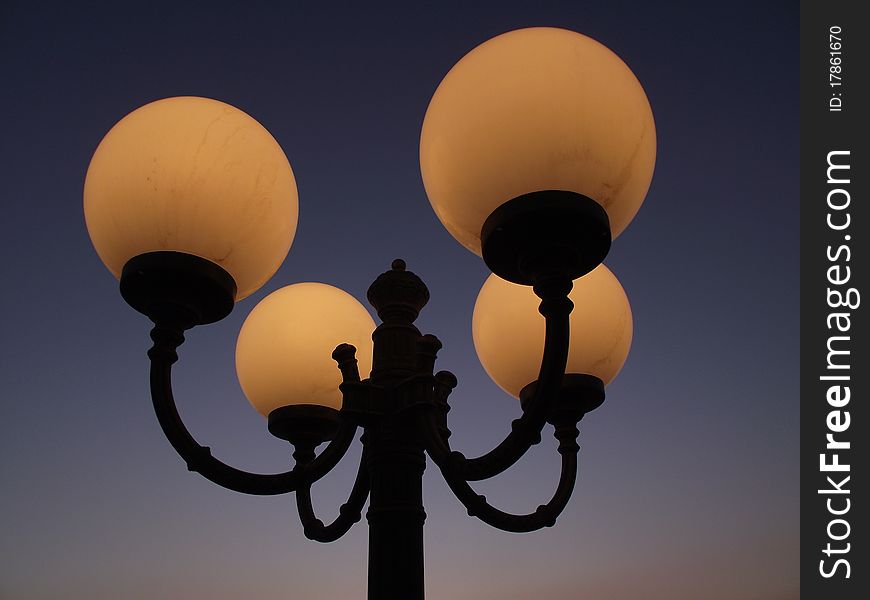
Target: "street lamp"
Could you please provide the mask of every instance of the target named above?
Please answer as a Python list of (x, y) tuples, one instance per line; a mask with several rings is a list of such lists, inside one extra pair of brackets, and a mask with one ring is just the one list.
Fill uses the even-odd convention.
[[(292, 169), (276, 140), (250, 116), (222, 102), (191, 97), (163, 99), (136, 110), (116, 124), (97, 148), (85, 181), (84, 206), (88, 230), (99, 256), (118, 279), (124, 300), (152, 320), (151, 389), (154, 407), (163, 432), (190, 469), (226, 488), (258, 496), (294, 492), (306, 537), (326, 543), (342, 536), (359, 518), (368, 499), (370, 600), (410, 600), (423, 598), (423, 529), (422, 476), (428, 454), (469, 514), (505, 531), (526, 532), (552, 525), (569, 500), (576, 477), (578, 420), (604, 401), (604, 387), (622, 368), (632, 337), (631, 308), (618, 280), (601, 263), (612, 242), (634, 216), (647, 193), (655, 160), (655, 129), (649, 104), (637, 79), (615, 54), (588, 37), (563, 29), (533, 28), (505, 33), (477, 47), (453, 67), (436, 90), (424, 119), (420, 147), (421, 172), (429, 200), (442, 223), (459, 242), (481, 256), (493, 274), (482, 286), (474, 311), (472, 337), (483, 366), (496, 383), (521, 401), (522, 413), (502, 442), (481, 457), (468, 458), (451, 448), (447, 425), (448, 397), (458, 382), (448, 371), (433, 372), (440, 340), (420, 333), (413, 323), (430, 296), (424, 282), (399, 259), (372, 283), (367, 296), (382, 322), (376, 327), (367, 310), (347, 293), (326, 284), (300, 283), (274, 291), (252, 310), (239, 335), (235, 360), (240, 383), (251, 404), (268, 419), (268, 431), (294, 445), (295, 467), (281, 474), (253, 474), (226, 465), (191, 436), (175, 408), (170, 372), (186, 330), (220, 320), (275, 273), (292, 244), (297, 220), (297, 192)], [(495, 508), (468, 483), (491, 478), (511, 467), (540, 437), (545, 424), (552, 424), (563, 466), (553, 498), (527, 515), (511, 515)], [(310, 487), (342, 459), (359, 427), (363, 429), (361, 465), (349, 497), (334, 522), (326, 525), (314, 515)]]

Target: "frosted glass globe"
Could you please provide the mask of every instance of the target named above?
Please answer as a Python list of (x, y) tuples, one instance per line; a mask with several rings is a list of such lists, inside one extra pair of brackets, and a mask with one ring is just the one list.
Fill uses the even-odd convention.
[(656, 137), (652, 112), (642, 86), (618, 55), (591, 38), (569, 30), (541, 27), (510, 31), (481, 44), (461, 59), (446, 75), (431, 100), (423, 123), (420, 144), (420, 159), (423, 182), (432, 207), (448, 231), (467, 248), (480, 255), (480, 234), (484, 221), (500, 205), (523, 194), (544, 190), (567, 190), (587, 196), (601, 204), (609, 215), (612, 239), (633, 219), (648, 191), (655, 163)]
[[(479, 358), (485, 370), (496, 383), (509, 394), (518, 397), (521, 389), (538, 378), (544, 346), (545, 319), (538, 311), (540, 300), (529, 286), (518, 285), (491, 275), (480, 290), (473, 313), (473, 341)], [(598, 377), (606, 384), (613, 380), (624, 364), (631, 344), (633, 328), (631, 309), (623, 288), (612, 272), (602, 264), (586, 275), (577, 279), (569, 296), (575, 305), (570, 317), (570, 343), (566, 373), (590, 374)]]
[(364, 379), (371, 369), (373, 347), (371, 337), (376, 325), (366, 308), (351, 295), (338, 288), (320, 283), (299, 283), (279, 289), (267, 296), (250, 312), (241, 329), (236, 346), (236, 366), (238, 378), (245, 395), (256, 410), (265, 416), (278, 407), (296, 404), (313, 404), (341, 409), (342, 397), (338, 387), (342, 380), (340, 372), (331, 355), (336, 346), (343, 343), (354, 344), (361, 375)]
[(256, 291), (276, 272), (286, 256), (294, 238), (298, 215), (298, 199), (294, 174), (284, 152), (268, 131), (249, 115), (223, 102), (199, 97), (174, 97), (152, 102), (128, 114), (107, 133), (96, 150), (89, 167), (84, 186), (84, 209), (87, 227), (95, 249), (109, 270), (118, 278), (126, 262), (139, 254), (155, 251), (176, 251), (195, 255), (214, 262), (231, 274), (237, 284), (237, 301)]

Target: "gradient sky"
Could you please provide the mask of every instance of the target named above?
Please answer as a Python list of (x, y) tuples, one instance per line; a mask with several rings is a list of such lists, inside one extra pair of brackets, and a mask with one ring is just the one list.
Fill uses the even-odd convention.
[[(487, 378), (473, 351), (470, 326), (473, 303), (488, 270), (442, 228), (426, 200), (418, 165), (419, 130), (429, 99), (447, 70), (472, 47), (504, 31), (535, 25), (563, 26), (599, 39), (627, 61), (647, 91), (657, 123), (659, 161), (647, 201), (605, 261), (625, 287), (634, 311), (635, 340), (625, 368), (608, 390), (608, 401), (582, 422), (579, 482), (574, 497), (554, 529), (522, 536), (495, 531), (467, 516), (430, 463), (425, 479), (427, 597), (460, 600), (786, 600), (798, 597), (798, 3), (505, 2), (373, 3), (285, 2), (3, 2), (0, 6), (2, 250), (2, 435), (0, 439), (0, 597), (5, 599), (364, 598), (367, 533), (364, 521), (334, 545), (304, 539), (291, 496), (260, 498), (234, 494), (186, 471), (158, 428), (147, 389), (148, 321), (123, 303), (114, 280), (93, 251), (82, 219), (81, 190), (90, 157), (105, 132), (126, 113), (149, 101), (178, 94), (213, 97), (237, 106), (264, 124), (282, 145), (295, 171), (300, 193), (300, 223), (294, 246), (279, 272), (222, 323), (190, 332), (176, 371), (178, 409), (199, 441), (236, 466), (264, 472), (286, 469), (291, 450), (266, 432), (264, 419), (245, 402), (234, 373), (235, 338), (247, 312), (267, 293), (295, 281), (324, 281), (364, 299), (368, 283), (399, 256), (430, 285), (431, 300), (417, 324), (446, 342), (437, 366), (459, 376), (451, 414), (454, 447), (474, 456), (499, 441), (520, 409)], [(479, 487), (499, 507), (526, 512), (549, 498), (559, 470), (553, 444), (548, 441), (502, 478)], [(318, 512), (330, 521), (350, 488), (358, 450), (314, 489)]]

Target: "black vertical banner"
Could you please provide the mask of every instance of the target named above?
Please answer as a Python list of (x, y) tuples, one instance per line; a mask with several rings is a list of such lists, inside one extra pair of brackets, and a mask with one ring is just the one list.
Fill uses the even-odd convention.
[(865, 598), (870, 585), (870, 536), (867, 531), (868, 473), (866, 462), (869, 441), (866, 404), (870, 399), (870, 360), (867, 353), (868, 333), (866, 312), (870, 309), (870, 287), (866, 286), (868, 268), (867, 239), (870, 235), (868, 138), (870, 58), (870, 20), (859, 18), (858, 11), (863, 3), (816, 0), (801, 3), (801, 173), (801, 401), (801, 591), (804, 599), (839, 600)]

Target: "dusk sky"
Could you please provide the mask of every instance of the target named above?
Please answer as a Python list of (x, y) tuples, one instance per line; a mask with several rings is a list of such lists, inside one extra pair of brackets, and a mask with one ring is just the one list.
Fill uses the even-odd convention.
[[(192, 94), (222, 100), (251, 114), (275, 136), (293, 166), (299, 190), (300, 223), (289, 255), (276, 275), (222, 322), (190, 331), (174, 373), (178, 408), (196, 439), (228, 464), (262, 473), (287, 469), (292, 448), (268, 434), (265, 420), (244, 399), (234, 369), (235, 340), (246, 314), (268, 293), (293, 282), (318, 281), (338, 286), (364, 302), (367, 285), (399, 256), (428, 284), (432, 296), (417, 325), (445, 342), (436, 368), (453, 371), (461, 382), (451, 397), (452, 446), (474, 457), (499, 442), (521, 410), (487, 377), (474, 352), (471, 334), (472, 307), (489, 269), (448, 234), (429, 206), (421, 180), (418, 153), (420, 128), (430, 98), (446, 72), (468, 51), (497, 34), (528, 26), (559, 26), (594, 37), (617, 53), (641, 80), (655, 115), (658, 143), (656, 170), (646, 202), (604, 261), (625, 287), (634, 314), (634, 342), (624, 369), (607, 390), (607, 402), (581, 422), (580, 470), (574, 496), (554, 528), (521, 536), (497, 531), (468, 516), (430, 461), (425, 477), (427, 598), (462, 600), (788, 600), (799, 598), (798, 327), (798, 2), (365, 2), (0, 2), (2, 218), (2, 435), (0, 441), (0, 598), (7, 599), (349, 599), (366, 597), (366, 520), (328, 546), (304, 539), (292, 495), (262, 498), (229, 492), (188, 471), (162, 434), (152, 410), (148, 387), (149, 320), (129, 308), (89, 242), (82, 210), (82, 187), (89, 160), (102, 137), (120, 118), (148, 101)], [(550, 435), (509, 473), (477, 487), (499, 508), (526, 513), (549, 499), (558, 477), (558, 457)], [(315, 509), (330, 522), (349, 492), (360, 454), (357, 443), (336, 471), (314, 486)]]

